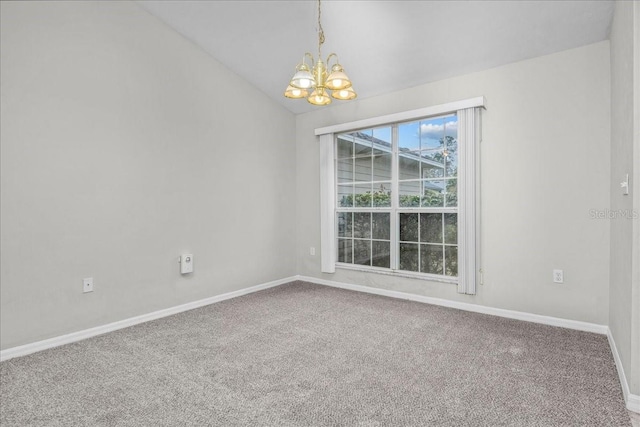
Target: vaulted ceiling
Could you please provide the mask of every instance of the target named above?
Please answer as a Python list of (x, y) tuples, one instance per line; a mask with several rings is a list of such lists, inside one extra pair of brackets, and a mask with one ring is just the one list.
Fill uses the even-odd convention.
[[(322, 5), (322, 25), (326, 38), (322, 50), (323, 58), (335, 51), (352, 81), (360, 99), (399, 90), (442, 79), (602, 41), (608, 39), (614, 5), (613, 1), (571, 1), (567, 0), (545, 1), (371, 1), (323, 0)], [(211, 54), (215, 58), (291, 111), (296, 114), (327, 107), (315, 107), (302, 100), (291, 100), (283, 97), (284, 89), (305, 52), (317, 53), (317, 1), (173, 1), (137, 1), (141, 6)]]

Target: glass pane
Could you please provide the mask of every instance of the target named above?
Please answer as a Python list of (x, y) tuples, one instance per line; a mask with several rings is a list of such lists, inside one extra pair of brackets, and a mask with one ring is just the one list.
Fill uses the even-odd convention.
[(388, 242), (372, 241), (372, 265), (379, 267), (390, 268), (390, 243)]
[(458, 143), (457, 139), (458, 133), (458, 118), (456, 116), (446, 118), (444, 125), (445, 125), (444, 135), (445, 143), (444, 151), (446, 163), (446, 176), (451, 177), (456, 177), (458, 170)]
[(353, 138), (348, 135), (338, 135), (337, 144), (337, 151), (338, 153), (337, 158), (348, 158), (353, 157)]
[(352, 212), (339, 212), (337, 215), (337, 219), (338, 237), (352, 237)]
[(409, 182), (399, 182), (399, 207), (419, 207), (420, 203), (420, 193), (421, 181), (413, 181)]
[(340, 207), (353, 207), (353, 185), (349, 184), (350, 185), (338, 185), (337, 204)]
[(418, 156), (414, 154), (404, 154), (399, 156), (398, 162), (399, 166), (399, 180), (414, 179), (418, 179), (420, 176), (420, 161)]
[(372, 239), (390, 240), (390, 213), (372, 213)]
[(446, 207), (458, 207), (457, 198), (457, 179), (448, 179), (446, 185)]
[(413, 122), (411, 123), (406, 123), (398, 125), (398, 137), (399, 139), (398, 144), (400, 152), (412, 150), (410, 151), (420, 150), (420, 122)]
[(458, 120), (457, 115), (453, 115), (445, 118), (445, 136), (450, 137), (457, 138)]
[(400, 241), (418, 241), (418, 215), (420, 214), (414, 213), (399, 213), (400, 231)]
[(446, 164), (446, 175), (450, 177), (457, 177), (458, 163), (457, 140), (451, 137), (447, 137), (447, 147), (444, 152)]
[(337, 162), (337, 174), (338, 182), (349, 182), (353, 181), (353, 161), (352, 157), (347, 159), (339, 159)]
[(400, 270), (413, 271), (418, 271), (418, 244), (412, 244), (400, 243), (400, 249), (399, 266)]
[(374, 157), (373, 162), (373, 181), (385, 181), (391, 179), (392, 154), (379, 154)]
[(354, 152), (355, 156), (370, 156), (372, 153), (372, 143), (371, 130), (353, 132), (355, 144), (354, 148)]
[(374, 156), (387, 154), (391, 154), (392, 152), (392, 147), (390, 142), (388, 146), (385, 143), (378, 141), (378, 143), (374, 144), (373, 153)]
[(355, 186), (355, 207), (371, 207), (372, 203), (371, 184), (361, 184)]
[(421, 246), (420, 250), (421, 252), (420, 256), (421, 260), (421, 272), (442, 275), (443, 273), (443, 246), (437, 245), (430, 245), (419, 245)]
[(351, 263), (353, 262), (352, 253), (352, 239), (338, 239), (338, 262)]
[(445, 171), (445, 159), (443, 151), (439, 150), (421, 151), (421, 174), (423, 178), (439, 178), (444, 177)]
[(458, 229), (457, 220), (457, 213), (444, 213), (444, 242), (450, 244), (457, 244), (457, 227)]
[(373, 207), (391, 207), (391, 182), (386, 182), (384, 183), (379, 183), (373, 184), (374, 189), (373, 196)]
[(374, 143), (382, 146), (383, 147), (391, 147), (391, 127), (383, 127), (379, 128), (373, 128), (373, 135)]
[(450, 119), (450, 117), (446, 118), (440, 117), (421, 121), (420, 127), (421, 145), (421, 150), (430, 149), (443, 149), (444, 139), (445, 121)]
[(421, 167), (421, 177), (425, 179), (432, 178), (440, 178), (444, 177), (444, 167), (434, 162), (424, 159), (422, 160)]
[(445, 246), (445, 275), (457, 277), (458, 275), (458, 253), (457, 246)]
[(354, 240), (354, 264), (367, 265), (371, 265), (371, 240)]
[(444, 180), (427, 180), (423, 182), (423, 190), (421, 203), (423, 207), (444, 207)]
[(366, 157), (355, 158), (355, 172), (354, 176), (356, 181), (363, 181), (370, 182), (372, 179), (372, 156)]
[(353, 236), (357, 238), (371, 238), (371, 213), (367, 212), (355, 212), (353, 219)]
[(443, 238), (442, 217), (442, 213), (422, 213), (420, 216), (420, 241), (430, 243), (442, 243)]

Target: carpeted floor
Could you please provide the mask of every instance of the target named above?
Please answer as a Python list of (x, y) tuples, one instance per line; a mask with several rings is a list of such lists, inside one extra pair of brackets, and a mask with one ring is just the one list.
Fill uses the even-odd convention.
[(604, 336), (315, 285), (296, 282), (50, 350), (0, 363), (0, 424), (4, 426), (478, 426), (630, 426), (610, 349)]

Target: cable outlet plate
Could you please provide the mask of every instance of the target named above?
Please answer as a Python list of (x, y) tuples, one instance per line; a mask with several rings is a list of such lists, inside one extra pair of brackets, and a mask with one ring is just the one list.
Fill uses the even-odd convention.
[(83, 293), (93, 292), (93, 278), (84, 278), (83, 281)]
[(193, 262), (193, 254), (183, 254), (180, 258), (180, 273), (182, 274), (186, 274), (193, 273), (194, 269)]

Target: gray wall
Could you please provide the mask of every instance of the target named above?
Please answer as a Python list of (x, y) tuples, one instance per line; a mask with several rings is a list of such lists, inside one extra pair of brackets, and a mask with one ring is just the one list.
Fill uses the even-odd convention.
[[(611, 123), (611, 212), (640, 213), (637, 188), (639, 183), (634, 177), (639, 175), (640, 163), (638, 116), (638, 87), (640, 81), (638, 64), (640, 57), (638, 50), (640, 46), (636, 37), (634, 44), (634, 27), (636, 32), (640, 31), (640, 7), (636, 2), (617, 1), (615, 10), (610, 38), (611, 48), (611, 96), (612, 100)], [(617, 347), (632, 394), (640, 394), (640, 350), (637, 345), (640, 340), (640, 323), (638, 317), (640, 309), (640, 289), (638, 273), (640, 266), (639, 220), (631, 217), (618, 216), (610, 219), (611, 238), (610, 255), (611, 259), (610, 280), (610, 306), (609, 325)], [(631, 178), (631, 191), (629, 195), (623, 195), (619, 185), (627, 173)]]
[[(295, 274), (295, 151), (294, 116), (135, 4), (128, 2), (1, 2), (1, 265), (1, 349), (7, 348), (76, 331), (289, 276)], [(176, 257), (184, 252), (194, 253), (195, 273), (187, 277), (180, 276)], [(82, 278), (94, 277), (95, 292), (82, 294)]]
[[(610, 194), (610, 121), (609, 41), (599, 43), (401, 91), (296, 116), (298, 235), (298, 274), (320, 278), (545, 315), (603, 324), (608, 324), (609, 221), (592, 219), (591, 211), (608, 209)], [(481, 231), (484, 283), (475, 296), (458, 295), (454, 285), (372, 274), (342, 269), (333, 274), (321, 274), (319, 256), (310, 256), (309, 247), (320, 246), (318, 141), (312, 134), (315, 128), (474, 97), (486, 96), (488, 108), (483, 114)], [(564, 269), (565, 284), (554, 284), (551, 277), (553, 268)]]

